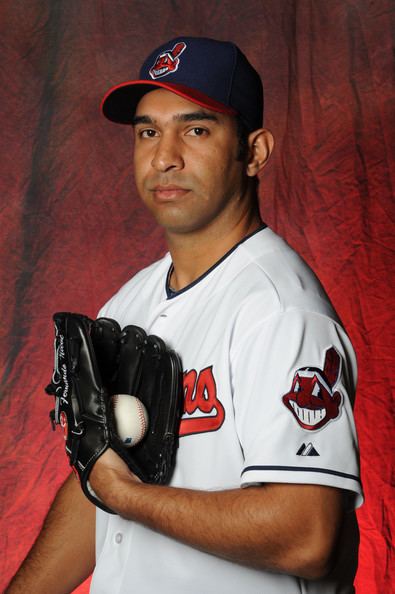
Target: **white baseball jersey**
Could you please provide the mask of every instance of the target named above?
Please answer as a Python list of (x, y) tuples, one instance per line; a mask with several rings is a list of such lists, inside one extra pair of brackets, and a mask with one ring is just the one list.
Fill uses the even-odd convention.
[[(344, 489), (351, 509), (362, 501), (357, 444), (351, 404), (356, 383), (356, 364), (352, 347), (318, 280), (307, 266), (284, 241), (266, 227), (241, 241), (201, 277), (182, 290), (172, 294), (168, 284), (171, 261), (170, 255), (140, 272), (119, 291), (99, 314), (116, 319), (122, 327), (131, 324), (141, 325), (148, 333), (159, 335), (181, 355), (184, 372), (185, 409), (180, 428), (180, 442), (172, 486), (208, 490), (222, 490), (269, 482), (322, 484)], [(351, 548), (344, 534), (341, 539), (342, 550), (336, 573), (327, 579), (312, 581), (244, 567), (196, 550), (134, 523), (97, 510), (97, 563), (90, 594), (151, 594), (157, 591), (167, 594), (348, 594), (353, 591), (352, 576), (355, 566), (347, 556)], [(350, 523), (354, 514), (348, 512)]]

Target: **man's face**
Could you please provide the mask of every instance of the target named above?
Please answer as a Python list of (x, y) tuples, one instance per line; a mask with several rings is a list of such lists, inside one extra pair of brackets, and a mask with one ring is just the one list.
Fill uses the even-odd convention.
[(238, 149), (237, 126), (235, 118), (206, 109), (167, 90), (160, 89), (148, 93), (141, 99), (136, 110), (134, 127), (135, 133), (134, 161), (136, 186), (143, 201), (168, 233), (191, 233), (205, 229), (219, 229), (218, 224), (230, 224), (238, 219), (246, 182), (245, 165), (237, 159)]

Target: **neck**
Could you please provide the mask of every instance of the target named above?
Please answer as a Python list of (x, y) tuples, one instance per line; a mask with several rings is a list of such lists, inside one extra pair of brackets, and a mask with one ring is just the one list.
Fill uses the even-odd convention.
[(245, 237), (258, 229), (262, 224), (257, 201), (256, 206), (247, 210), (231, 221), (224, 221), (220, 224), (215, 224), (208, 228), (202, 229), (192, 233), (184, 234), (167, 233), (166, 236), (173, 264), (173, 270), (170, 281), (172, 289), (180, 290), (191, 283), (202, 275), (233, 247)]

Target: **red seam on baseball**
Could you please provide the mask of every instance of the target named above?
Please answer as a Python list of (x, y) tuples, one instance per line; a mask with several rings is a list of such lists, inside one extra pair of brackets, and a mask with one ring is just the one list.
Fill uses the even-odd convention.
[(143, 437), (144, 435), (146, 430), (146, 426), (145, 415), (144, 415), (142, 403), (139, 400), (138, 402), (139, 407), (138, 405), (139, 416), (141, 424), (141, 433), (139, 438), (139, 442)]

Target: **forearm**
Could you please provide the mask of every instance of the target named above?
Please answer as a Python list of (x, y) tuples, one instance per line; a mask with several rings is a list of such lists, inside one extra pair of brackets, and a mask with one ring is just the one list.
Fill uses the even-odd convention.
[(25, 594), (30, 591), (36, 594), (68, 594), (88, 577), (93, 570), (95, 557), (95, 507), (87, 500), (82, 492), (79, 484), (74, 476), (70, 476), (59, 491), (47, 516), (40, 534), (28, 555), (6, 590), (4, 594)]
[[(289, 573), (308, 578), (318, 577), (326, 572), (341, 515), (341, 495), (336, 489), (307, 485), (272, 485), (213, 492), (199, 491), (144, 484), (135, 481), (133, 476), (114, 471), (112, 478), (106, 473), (100, 477), (100, 473), (95, 474), (94, 488), (112, 509), (125, 518), (138, 522), (196, 548), (236, 562), (260, 568)], [(328, 509), (332, 510), (328, 520)]]
[[(260, 518), (256, 516), (256, 498), (262, 494), (256, 492), (260, 487), (251, 488), (245, 491), (240, 489), (215, 492), (207, 492), (154, 486), (139, 484), (128, 490), (128, 496), (119, 506), (118, 513), (128, 519), (136, 521), (196, 548), (233, 561), (261, 568), (268, 568), (287, 572), (290, 565), (284, 553), (291, 556), (284, 542), (270, 535), (277, 533), (274, 528), (275, 518), (270, 516), (262, 509)], [(261, 529), (263, 522), (264, 518), (265, 530)]]

